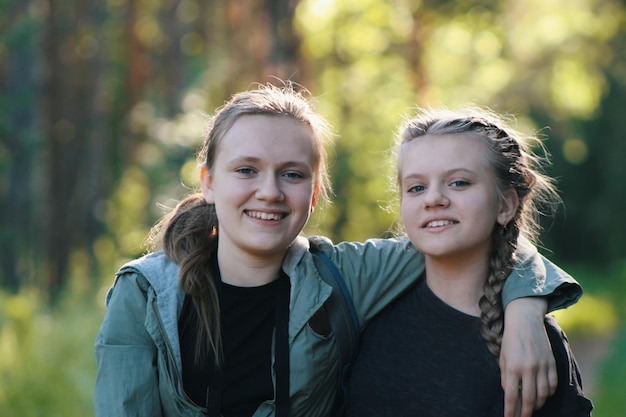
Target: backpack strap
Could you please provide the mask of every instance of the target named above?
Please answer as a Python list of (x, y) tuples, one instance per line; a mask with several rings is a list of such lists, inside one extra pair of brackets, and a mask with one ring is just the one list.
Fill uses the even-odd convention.
[(329, 257), (311, 244), (311, 251), (313, 259), (319, 274), (332, 288), (331, 295), (324, 305), (327, 310), (331, 329), (335, 335), (340, 361), (340, 385), (342, 397), (340, 404), (339, 416), (345, 413), (347, 405), (349, 372), (357, 352), (359, 342), (360, 324), (351, 296), (339, 271)]

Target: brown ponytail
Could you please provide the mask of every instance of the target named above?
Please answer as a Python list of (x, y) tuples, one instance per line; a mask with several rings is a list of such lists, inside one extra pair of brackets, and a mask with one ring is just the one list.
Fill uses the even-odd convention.
[[(201, 194), (193, 194), (181, 201), (174, 210), (162, 219), (151, 232), (150, 239), (153, 243), (160, 239), (166, 255), (180, 266), (180, 287), (191, 297), (196, 326), (195, 361), (198, 363), (212, 356), (219, 365), (221, 354), (221, 339), (219, 298), (214, 275), (217, 268), (217, 253), (219, 224), (214, 205), (207, 203)], [(212, 170), (222, 139), (240, 116), (253, 114), (272, 115), (292, 118), (304, 124), (311, 130), (316, 157), (315, 174), (315, 184), (320, 196), (320, 200), (324, 200), (331, 193), (326, 162), (325, 144), (333, 138), (330, 127), (323, 117), (314, 111), (310, 103), (305, 97), (306, 91), (296, 91), (291, 83), (286, 82), (283, 87), (265, 85), (253, 90), (242, 92), (235, 95), (218, 111), (212, 119), (208, 136), (198, 154), (198, 164)]]
[(167, 256), (175, 262), (180, 265), (180, 286), (191, 297), (198, 325), (195, 348), (195, 358), (198, 362), (206, 358), (207, 349), (211, 350), (213, 358), (219, 359), (221, 346), (220, 312), (218, 294), (213, 275), (214, 267), (217, 262), (217, 228), (218, 224), (214, 206), (207, 203), (201, 194), (195, 194), (186, 198), (178, 204), (165, 228), (163, 235), (163, 248)]
[(211, 355), (219, 363), (221, 348), (220, 309), (218, 295), (213, 273), (217, 260), (217, 235), (218, 221), (214, 206), (206, 202), (202, 194), (196, 193), (185, 198), (152, 229), (149, 240), (153, 250), (160, 242), (167, 257), (180, 266), (179, 283), (182, 290), (191, 297), (193, 316), (190, 322), (196, 324), (196, 339), (194, 348), (196, 364), (206, 359)]

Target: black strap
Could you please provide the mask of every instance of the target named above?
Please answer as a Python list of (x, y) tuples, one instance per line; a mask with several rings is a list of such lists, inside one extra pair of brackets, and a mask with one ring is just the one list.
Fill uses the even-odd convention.
[(275, 417), (289, 417), (290, 411), (290, 373), (288, 332), (289, 318), (290, 292), (290, 282), (288, 276), (282, 276), (279, 280), (277, 293), (276, 306), (275, 337), (275, 366), (276, 382)]
[[(222, 396), (221, 383), (221, 376), (222, 378), (221, 368), (217, 363), (222, 363), (223, 357), (213, 359), (212, 354), (209, 360), (215, 360), (216, 363), (213, 363), (209, 366), (209, 377), (206, 395), (206, 399), (207, 415), (210, 417), (219, 417), (220, 413)], [(212, 274), (215, 287), (217, 292), (219, 305), (222, 305), (222, 300), (221, 273), (217, 264), (215, 261)], [(220, 352), (220, 356), (222, 356), (224, 352)]]
[(340, 370), (339, 381), (342, 397), (340, 399), (339, 416), (346, 411), (347, 405), (349, 372), (357, 352), (359, 342), (360, 324), (351, 296), (340, 273), (332, 261), (321, 251), (311, 244), (311, 251), (313, 259), (319, 274), (332, 288), (331, 296), (324, 304), (328, 311), (330, 325), (335, 336), (340, 358)]

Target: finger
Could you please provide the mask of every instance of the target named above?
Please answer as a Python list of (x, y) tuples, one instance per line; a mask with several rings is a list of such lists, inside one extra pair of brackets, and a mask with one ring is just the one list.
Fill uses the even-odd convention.
[(539, 371), (537, 372), (536, 385), (536, 393), (535, 410), (541, 409), (549, 397), (555, 393), (558, 386), (558, 377), (556, 369), (556, 364), (554, 358), (550, 357), (548, 362), (540, 367)]
[(501, 375), (501, 386), (506, 392), (507, 374), (506, 369), (506, 365), (507, 363), (505, 358), (504, 355), (500, 355), (499, 360), (499, 367)]
[(534, 410), (536, 406), (537, 392), (537, 379), (535, 374), (531, 376), (525, 376), (520, 388), (522, 399), (522, 406), (520, 416), (523, 417), (531, 417)]
[(553, 361), (550, 364), (548, 368), (548, 376), (549, 392), (549, 396), (554, 395), (557, 389), (558, 385), (558, 375), (556, 367), (556, 361), (552, 357)]
[(515, 407), (514, 414), (515, 417), (520, 417), (521, 415), (521, 410), (522, 404), (521, 395), (519, 396)]
[(548, 372), (547, 370), (544, 372), (539, 372), (537, 375), (536, 389), (536, 393), (535, 410), (541, 408), (550, 394), (550, 385)]
[[(542, 368), (539, 372), (543, 371), (546, 376), (547, 380), (547, 396), (551, 396), (555, 393), (558, 385), (558, 377), (555, 357), (554, 356), (549, 339), (546, 332), (546, 339), (549, 347), (552, 354), (547, 356), (547, 362)], [(545, 400), (536, 407), (540, 408), (543, 404)]]
[(517, 417), (516, 410), (518, 403), (522, 404), (521, 403), (521, 399), (519, 387), (519, 380), (515, 378), (508, 378), (505, 383), (503, 378), (504, 400), (504, 417)]

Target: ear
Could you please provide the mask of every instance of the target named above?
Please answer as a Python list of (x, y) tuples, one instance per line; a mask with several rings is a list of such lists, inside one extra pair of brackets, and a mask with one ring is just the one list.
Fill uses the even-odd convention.
[(504, 226), (508, 224), (513, 218), (519, 206), (519, 198), (516, 191), (513, 189), (509, 189), (503, 192), (502, 198), (500, 204), (500, 209), (497, 216), (497, 221), (500, 225)]
[(212, 187), (212, 183), (213, 179), (212, 174), (209, 168), (204, 164), (201, 169), (200, 179), (201, 185), (201, 189), (205, 200), (210, 204), (214, 204), (215, 202), (214, 195)]
[(314, 187), (311, 203), (310, 213), (314, 213), (313, 212), (319, 200), (320, 192), (320, 188), (319, 184), (315, 184)]

